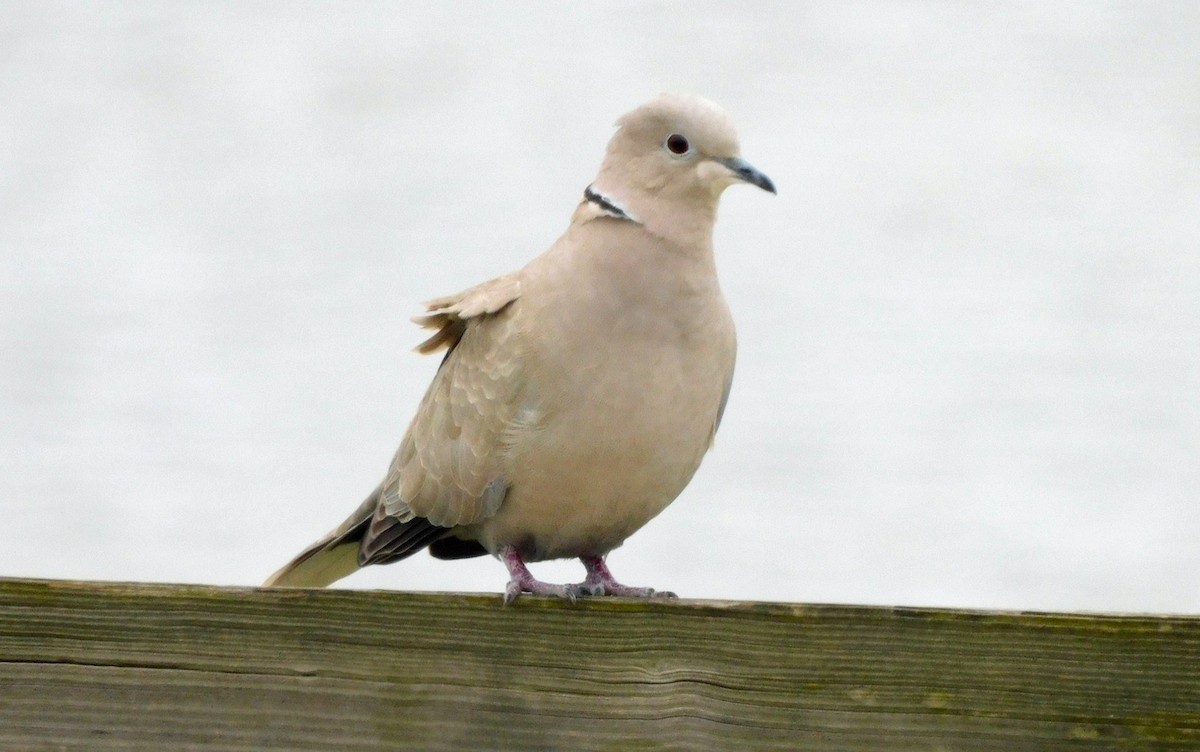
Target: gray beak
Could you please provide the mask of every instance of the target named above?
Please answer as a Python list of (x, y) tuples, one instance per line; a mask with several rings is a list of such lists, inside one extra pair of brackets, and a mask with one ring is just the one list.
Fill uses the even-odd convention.
[(773, 194), (778, 193), (773, 183), (768, 177), (742, 158), (725, 158), (716, 160), (727, 168), (740, 180), (747, 182)]

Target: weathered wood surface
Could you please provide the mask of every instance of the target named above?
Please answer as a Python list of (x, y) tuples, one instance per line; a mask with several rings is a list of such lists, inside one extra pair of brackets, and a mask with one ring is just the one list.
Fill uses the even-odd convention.
[(1200, 618), (1012, 613), (751, 603), (590, 601), (574, 605), (530, 597), (504, 609), (498, 595), (243, 589), (189, 586), (0, 580), (0, 751), (61, 750), (963, 750), (1200, 749)]

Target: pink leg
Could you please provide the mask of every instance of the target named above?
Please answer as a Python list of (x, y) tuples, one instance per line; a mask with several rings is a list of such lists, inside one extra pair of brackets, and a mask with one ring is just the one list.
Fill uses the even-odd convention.
[(652, 588), (627, 586), (616, 581), (607, 566), (602, 556), (580, 557), (587, 571), (587, 576), (584, 582), (577, 586), (581, 594), (617, 596), (643, 598), (657, 597), (666, 598), (677, 598), (676, 593), (664, 591), (657, 591)]
[(500, 557), (505, 564), (510, 574), (510, 580), (505, 588), (504, 603), (509, 604), (516, 600), (521, 594), (526, 592), (537, 595), (552, 595), (572, 601), (576, 600), (578, 593), (576, 586), (555, 585), (537, 580), (528, 569), (523, 559), (517, 550), (511, 546), (506, 546), (501, 550)]

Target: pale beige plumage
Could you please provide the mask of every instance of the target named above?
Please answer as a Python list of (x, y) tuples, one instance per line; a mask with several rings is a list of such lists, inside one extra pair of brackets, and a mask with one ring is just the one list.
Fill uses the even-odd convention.
[[(717, 281), (711, 240), (718, 199), (725, 187), (741, 180), (775, 192), (767, 178), (738, 157), (737, 137), (727, 115), (705, 99), (664, 95), (621, 118), (598, 175), (575, 212), (567, 231), (549, 250), (518, 271), (432, 302), (417, 322), (435, 331), (417, 350), (449, 350), (394, 457), (384, 481), (345, 522), (271, 577), (268, 586), (325, 586), (367, 564), (393, 562), (426, 547), (441, 559), (492, 553), (506, 562), (512, 578), (505, 594), (509, 601), (521, 593), (651, 595), (654, 590), (619, 585), (607, 570), (603, 557), (672, 502), (695, 473), (720, 421), (734, 370), (734, 326)], [(589, 574), (583, 584), (568, 586), (542, 584), (529, 574), (524, 562), (566, 557), (581, 557)]]

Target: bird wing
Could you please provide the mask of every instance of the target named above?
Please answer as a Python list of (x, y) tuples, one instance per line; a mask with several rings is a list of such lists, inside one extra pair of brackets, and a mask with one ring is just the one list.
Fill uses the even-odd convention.
[(495, 514), (508, 491), (505, 476), (505, 436), (519, 410), (523, 381), (517, 326), (511, 306), (520, 296), (520, 279), (512, 273), (457, 294), (427, 302), (428, 313), (414, 320), (436, 332), (417, 348), (425, 354), (446, 348), (446, 355), (388, 469), (359, 557), (361, 565), (394, 559), (413, 545), (427, 546), (432, 533), (413, 523), (419, 518), (442, 529), (473, 523)]

